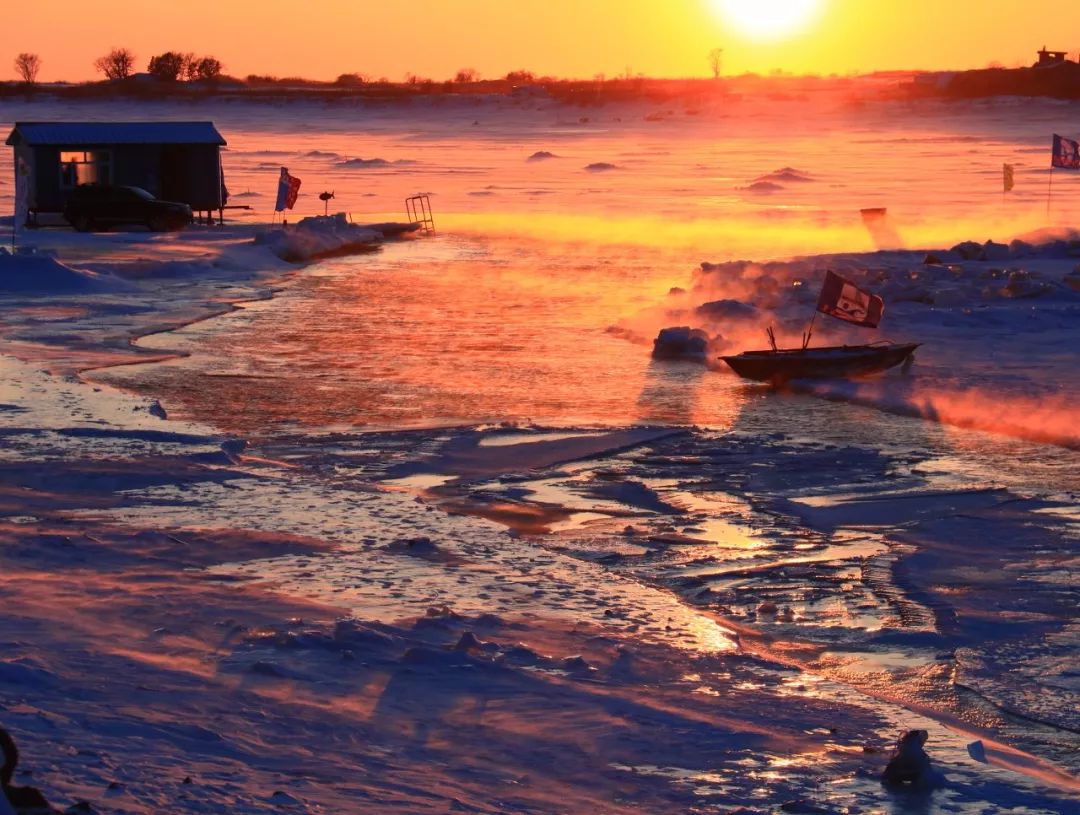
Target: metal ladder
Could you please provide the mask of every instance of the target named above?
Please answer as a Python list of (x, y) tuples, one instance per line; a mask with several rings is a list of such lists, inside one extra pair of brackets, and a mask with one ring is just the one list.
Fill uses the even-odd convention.
[(418, 223), (425, 234), (434, 235), (435, 231), (434, 219), (428, 194), (418, 194), (405, 199), (408, 220), (413, 223)]

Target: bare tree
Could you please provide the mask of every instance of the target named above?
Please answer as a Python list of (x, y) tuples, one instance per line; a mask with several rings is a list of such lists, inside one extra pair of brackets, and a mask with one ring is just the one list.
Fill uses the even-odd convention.
[(126, 48), (113, 48), (109, 53), (95, 60), (94, 67), (105, 75), (107, 79), (112, 80), (123, 79), (131, 75), (135, 60), (134, 54)]
[(24, 52), (17, 55), (14, 61), (15, 70), (23, 81), (30, 84), (35, 83), (41, 64), (41, 58), (36, 54)]
[(151, 58), (148, 65), (148, 72), (157, 78), (168, 81), (177, 81), (185, 71), (191, 56), (169, 51)]
[(188, 81), (193, 81), (199, 78), (198, 70), (200, 60), (194, 54), (189, 52), (184, 55), (184, 65), (182, 71), (182, 77)]
[(724, 49), (720, 48), (716, 48), (708, 53), (709, 64), (713, 74), (713, 79), (719, 79), (721, 74), (723, 54)]
[(189, 62), (188, 77), (201, 80), (213, 80), (219, 78), (223, 71), (224, 66), (219, 60), (211, 56), (205, 56), (197, 60), (192, 60)]
[(480, 77), (479, 72), (472, 68), (464, 68), (459, 70), (455, 76), (454, 81), (458, 83), (470, 83), (478, 81)]
[(346, 87), (359, 87), (371, 81), (369, 76), (359, 73), (348, 73), (339, 75), (335, 81), (335, 85)]

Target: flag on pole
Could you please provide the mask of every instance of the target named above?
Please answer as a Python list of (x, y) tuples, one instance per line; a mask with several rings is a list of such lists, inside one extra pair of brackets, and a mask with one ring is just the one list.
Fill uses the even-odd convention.
[(827, 271), (817, 306), (818, 311), (841, 320), (862, 326), (874, 328), (879, 324), (884, 312), (884, 304), (882, 298), (860, 289), (851, 282), (831, 271)]
[(1005, 163), (1003, 165), (1003, 181), (1004, 191), (1007, 192), (1011, 191), (1014, 187), (1014, 165)]
[(275, 211), (280, 212), (286, 209), (292, 209), (296, 202), (301, 184), (301, 180), (290, 175), (286, 167), (282, 167), (279, 182)]
[(1080, 143), (1055, 134), (1053, 135), (1052, 160), (1051, 166), (1055, 168), (1068, 169), (1080, 169)]

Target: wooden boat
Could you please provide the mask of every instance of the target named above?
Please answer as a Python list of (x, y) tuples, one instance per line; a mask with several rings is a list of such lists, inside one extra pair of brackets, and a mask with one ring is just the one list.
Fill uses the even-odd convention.
[(797, 379), (843, 378), (864, 376), (881, 372), (908, 361), (920, 343), (893, 344), (884, 343), (875, 345), (837, 346), (783, 350), (748, 351), (737, 355), (720, 357), (740, 376), (752, 380), (777, 384)]
[(741, 377), (755, 381), (781, 383), (797, 379), (843, 378), (864, 376), (881, 372), (903, 363), (910, 363), (911, 356), (920, 343), (902, 343), (880, 342), (864, 345), (808, 347), (817, 313), (823, 313), (845, 322), (876, 329), (884, 313), (884, 303), (881, 297), (858, 288), (855, 284), (831, 271), (827, 271), (815, 313), (799, 349), (778, 349), (772, 327), (768, 329), (771, 350), (749, 351), (733, 356), (719, 357)]

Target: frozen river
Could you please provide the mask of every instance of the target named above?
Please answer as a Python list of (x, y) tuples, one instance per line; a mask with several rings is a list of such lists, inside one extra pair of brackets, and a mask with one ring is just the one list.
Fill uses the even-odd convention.
[[(313, 105), (107, 106), (63, 111), (63, 118), (212, 118), (230, 141), (223, 168), (242, 222), (266, 220), (280, 166), (303, 179), (305, 193), (290, 220), (321, 212), (320, 190), (360, 222), (399, 218), (405, 195), (431, 192), (438, 235), (386, 245), (376, 254), (326, 260), (280, 278), (272, 298), (137, 341), (143, 349), (184, 354), (168, 361), (98, 370), (91, 377), (161, 401), (170, 416), (248, 439), (264, 461), (296, 468), (236, 491), (145, 487), (111, 517), (136, 526), (252, 528), (339, 541), (335, 551), (227, 562), (216, 572), (271, 582), (298, 597), (346, 605), (360, 618), (390, 623), (442, 602), (465, 614), (537, 614), (617, 629), (623, 638), (699, 651), (733, 647), (802, 672), (782, 692), (813, 700), (817, 682), (841, 686), (944, 723), (955, 733), (990, 733), (1076, 773), (1076, 556), (1080, 462), (1076, 424), (1078, 302), (1061, 283), (1064, 261), (1051, 255), (941, 266), (929, 277), (919, 252), (879, 252), (858, 210), (888, 207), (886, 249), (943, 249), (965, 239), (1006, 241), (1046, 225), (1045, 183), (1049, 136), (1067, 110), (1051, 102), (910, 106), (812, 97), (574, 109), (531, 100), (512, 106), (415, 106), (408, 111)], [(858, 268), (888, 299), (882, 331), (865, 335), (819, 325), (822, 341), (924, 341), (909, 377), (894, 372), (872, 386), (780, 393), (745, 384), (723, 369), (651, 360), (651, 339), (666, 325), (701, 325), (727, 350), (762, 346), (770, 323), (787, 342), (798, 341), (822, 270)], [(369, 546), (374, 536), (422, 532), (439, 546), (408, 565)], [(1076, 208), (1080, 186), (1058, 181), (1052, 220)], [(999, 190), (1002, 161), (1017, 165), (1018, 190), (1006, 200)], [(13, 119), (61, 118), (41, 104), (3, 114)], [(720, 673), (694, 693), (727, 693)], [(1027, 300), (1029, 279), (1052, 287)]]

